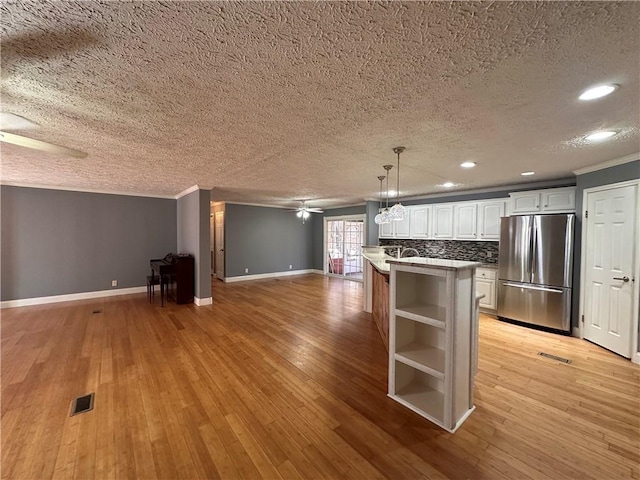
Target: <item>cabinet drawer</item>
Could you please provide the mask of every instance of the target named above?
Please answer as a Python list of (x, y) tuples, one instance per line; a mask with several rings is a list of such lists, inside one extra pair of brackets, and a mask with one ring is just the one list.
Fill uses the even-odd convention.
[(495, 269), (487, 268), (477, 268), (476, 270), (476, 274), (477, 278), (487, 279), (491, 280), (495, 280), (497, 276), (497, 272)]

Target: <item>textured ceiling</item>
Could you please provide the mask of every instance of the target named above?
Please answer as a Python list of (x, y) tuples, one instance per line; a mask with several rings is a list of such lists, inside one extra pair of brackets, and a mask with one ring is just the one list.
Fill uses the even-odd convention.
[[(13, 132), (85, 151), (90, 155), (82, 160), (2, 144), (1, 182), (172, 196), (195, 184), (214, 189), (214, 199), (295, 206), (295, 199), (309, 199), (309, 206), (352, 204), (377, 196), (382, 165), (397, 161), (391, 147), (405, 145), (401, 160), (401, 196), (413, 196), (443, 191), (439, 184), (450, 179), (463, 190), (572, 176), (572, 170), (639, 152), (640, 2), (391, 2), (172, 2), (4, 1), (0, 4), (2, 37), (2, 111), (23, 115), (40, 126)], [(583, 89), (605, 81), (622, 85), (612, 96), (587, 103), (576, 98)], [(612, 140), (591, 146), (580, 139), (587, 133), (606, 126), (622, 132)], [(462, 171), (460, 161), (476, 160), (477, 168)], [(535, 170), (535, 177), (520, 177), (524, 170)], [(390, 182), (395, 186), (395, 167)]]

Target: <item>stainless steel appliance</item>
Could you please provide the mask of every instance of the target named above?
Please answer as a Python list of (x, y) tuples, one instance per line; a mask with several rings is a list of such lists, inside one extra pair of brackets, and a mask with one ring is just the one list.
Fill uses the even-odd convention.
[(555, 214), (502, 217), (499, 249), (498, 290), (498, 317), (560, 330), (567, 332), (570, 328), (574, 226), (575, 214)]

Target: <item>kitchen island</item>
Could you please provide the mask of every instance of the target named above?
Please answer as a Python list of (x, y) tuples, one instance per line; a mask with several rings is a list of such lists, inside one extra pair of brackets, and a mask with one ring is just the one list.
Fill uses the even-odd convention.
[(388, 340), (389, 334), (389, 283), (390, 265), (387, 261), (395, 258), (384, 253), (386, 248), (395, 249), (400, 247), (388, 246), (389, 247), (374, 246), (363, 246), (364, 269), (364, 287), (365, 291), (364, 300), (364, 311), (371, 313), (382, 338), (385, 347), (388, 352), (389, 346)]
[(479, 262), (473, 262), (414, 257), (390, 260), (389, 319), (389, 362), (388, 393), (391, 398), (450, 432), (454, 432), (473, 411), (473, 390), (477, 351), (477, 304), (475, 288), (475, 272)]
[(389, 375), (388, 394), (393, 399), (450, 432), (454, 432), (473, 411), (473, 378), (477, 369), (478, 303), (484, 295), (476, 293), (476, 269), (481, 263), (418, 257), (396, 258), (386, 255), (384, 248), (362, 247), (365, 261), (365, 310), (371, 313), (389, 353)]

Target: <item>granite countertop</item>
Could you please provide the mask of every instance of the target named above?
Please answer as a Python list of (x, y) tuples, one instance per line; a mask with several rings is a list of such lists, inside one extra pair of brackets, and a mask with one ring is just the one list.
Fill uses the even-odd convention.
[(387, 260), (394, 258), (387, 255), (382, 256), (376, 255), (368, 255), (365, 253), (363, 253), (363, 257), (370, 262), (373, 267), (377, 269), (381, 273), (386, 274), (390, 274), (390, 266)]
[(452, 260), (439, 259), (420, 257), (409, 257), (400, 259), (392, 258), (386, 261), (391, 264), (415, 266), (420, 267), (428, 267), (452, 270), (461, 270), (475, 268), (482, 265), (480, 262), (475, 262)]
[(498, 268), (498, 264), (496, 263), (481, 263), (480, 262), (479, 267), (484, 268), (492, 268), (496, 269)]

